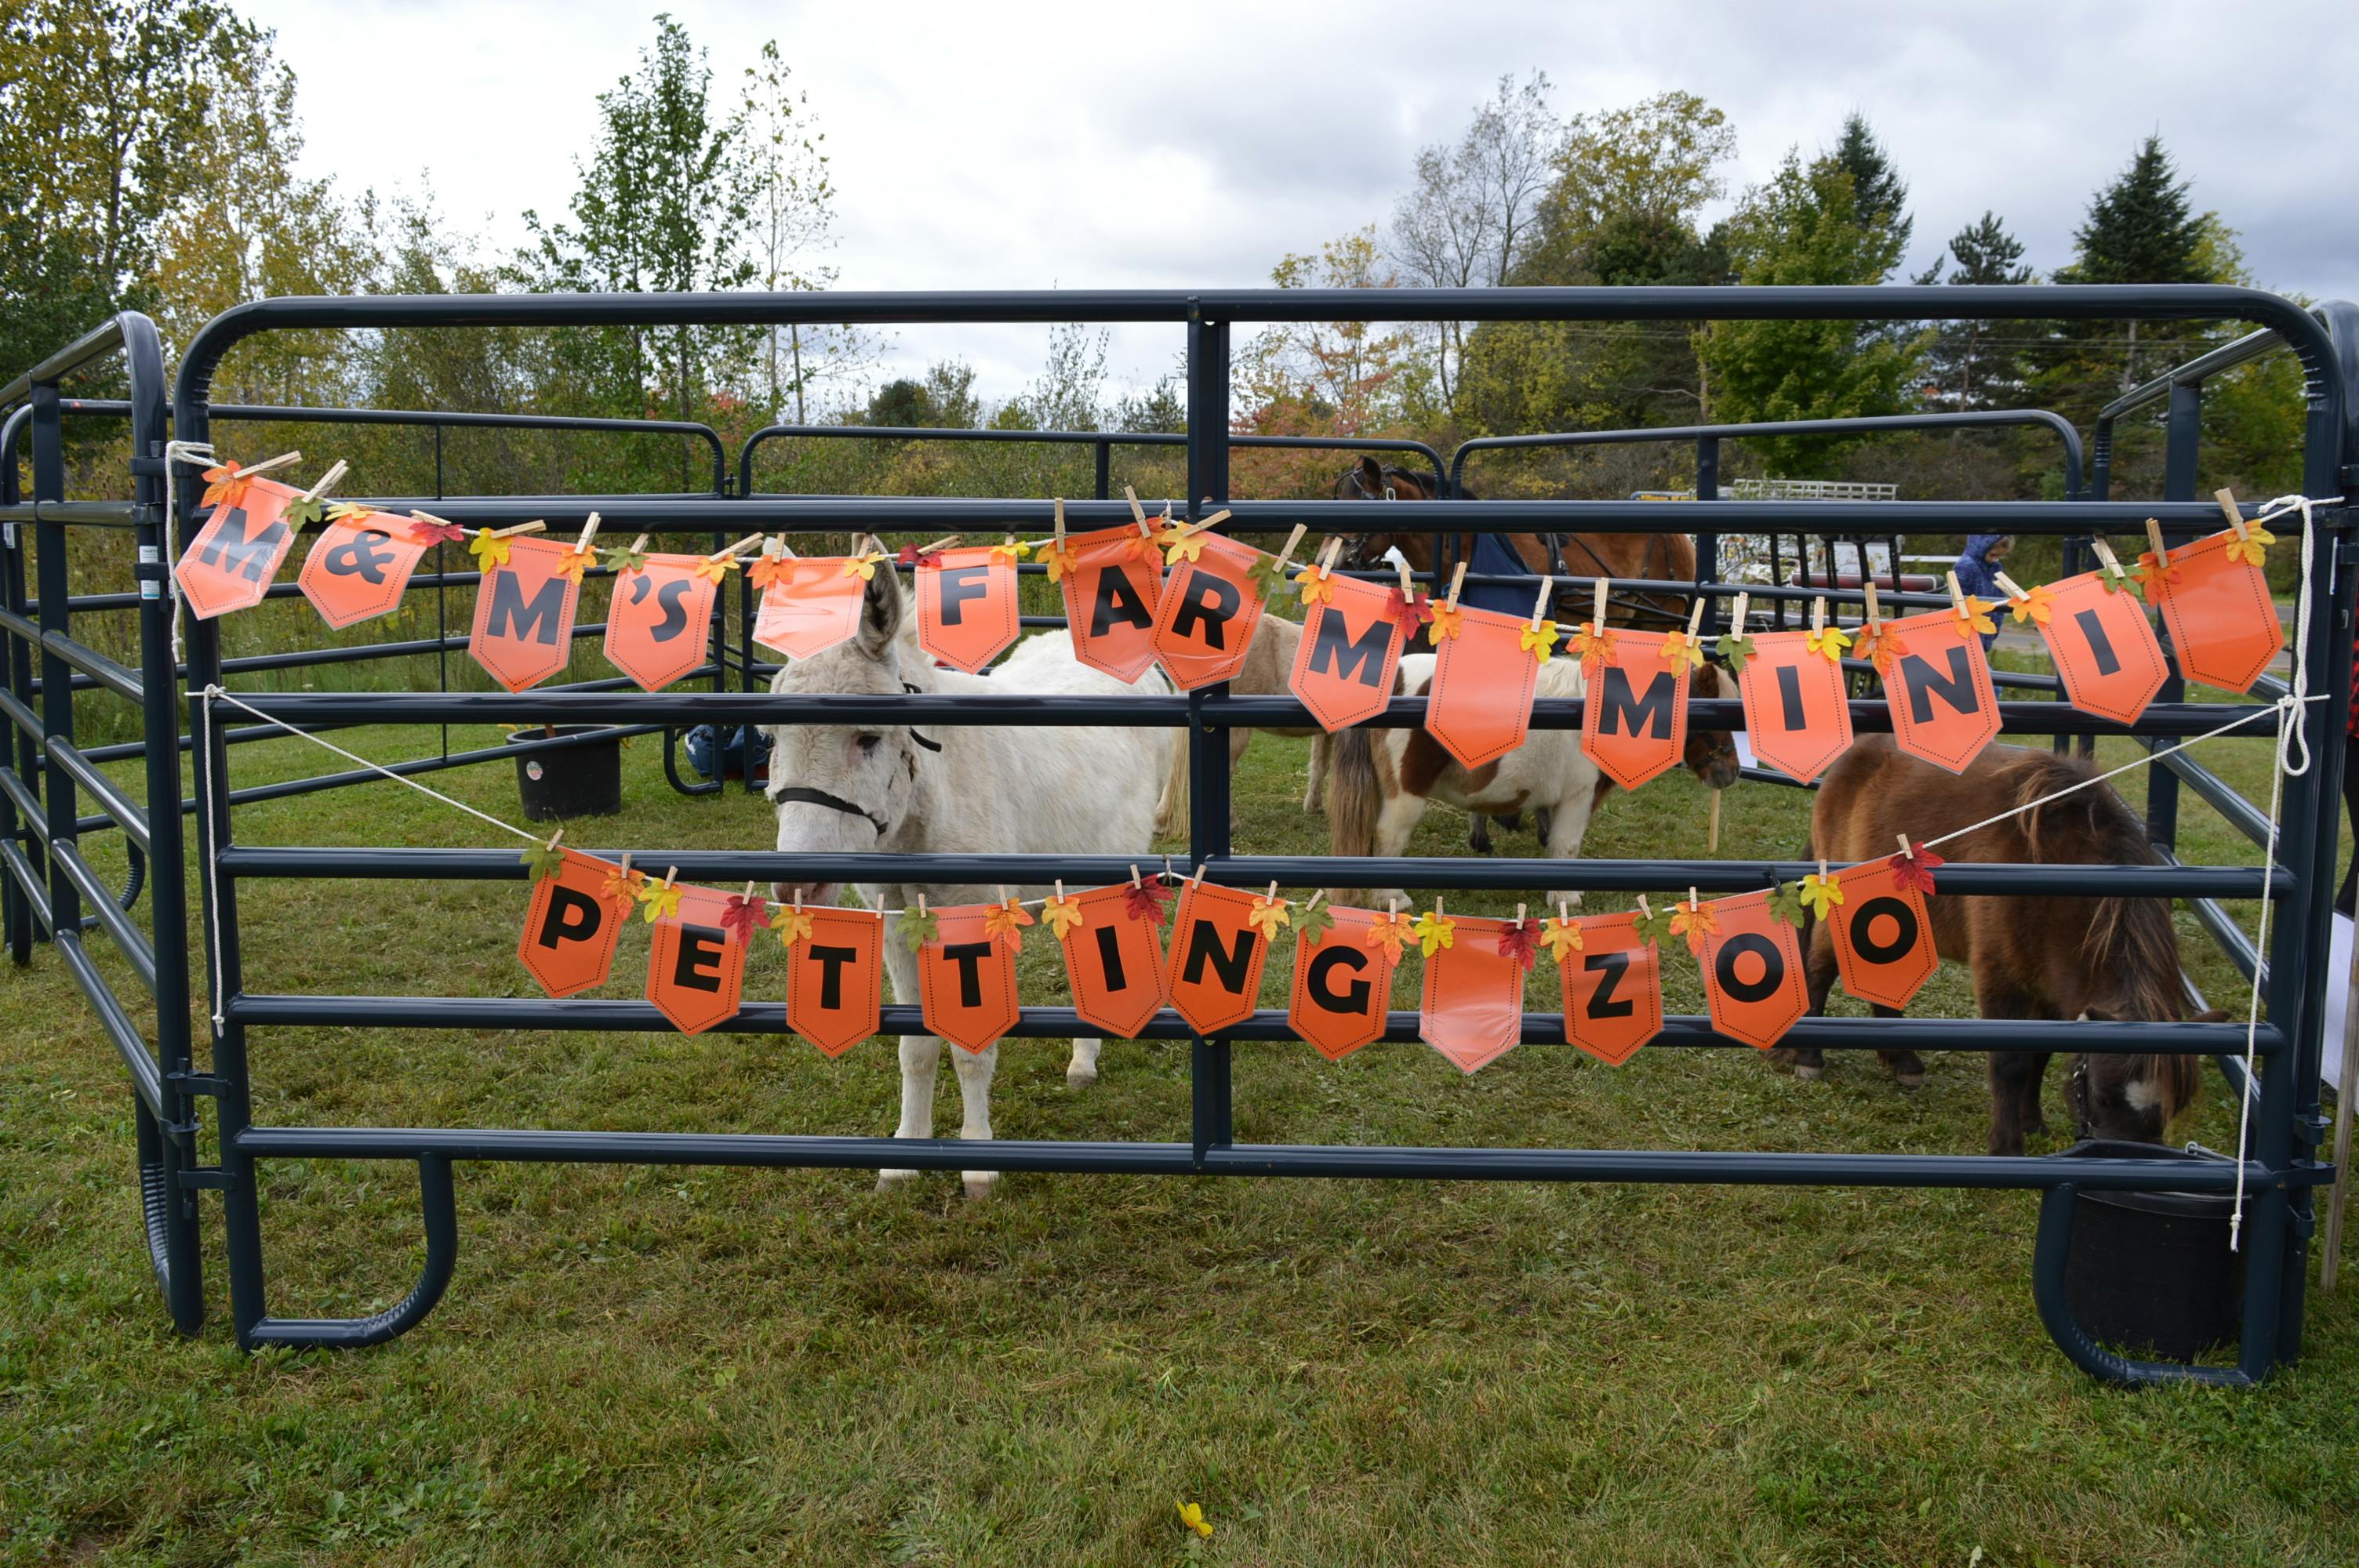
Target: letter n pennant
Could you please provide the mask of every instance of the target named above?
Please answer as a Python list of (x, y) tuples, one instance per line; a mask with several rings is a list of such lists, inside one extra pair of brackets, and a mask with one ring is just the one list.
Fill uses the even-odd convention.
[(1845, 677), (1841, 663), (1808, 649), (1809, 632), (1756, 634), (1752, 639), (1755, 655), (1745, 661), (1738, 678), (1751, 747), (1761, 760), (1805, 784), (1811, 782), (1851, 745), (1854, 737)]
[(1501, 939), (1510, 923), (1495, 919), (1453, 917), (1453, 942), (1426, 959), (1419, 1029), (1421, 1038), (1463, 1072), (1471, 1075), (1516, 1046), (1520, 1041), (1526, 971), (1521, 961), (1503, 949)]
[(856, 632), (865, 582), (857, 573), (845, 571), (846, 561), (841, 557), (795, 558), (774, 557), (756, 561), (749, 570), (763, 590), (754, 633), (754, 642), (788, 658), (810, 658), (850, 638)]
[(1898, 639), (1883, 676), (1896, 741), (1899, 749), (1955, 773), (1962, 773), (2001, 729), (1996, 700), (1980, 638), (1947, 611), (1883, 622), (1883, 637)]
[(1017, 637), (1020, 626), (1014, 561), (989, 546), (945, 549), (919, 564), (915, 574), (919, 647), (940, 661), (968, 674), (979, 674)]
[(2283, 647), (2284, 638), (2262, 567), (2229, 557), (2227, 551), (2235, 535), (2225, 531), (2169, 550), (2169, 568), (2152, 587), (2154, 598), (2164, 617), (2184, 677), (2238, 693), (2245, 693)]
[(1680, 763), (1685, 748), (1690, 665), (1685, 659), (1667, 660), (1661, 654), (1668, 633), (1615, 629), (1602, 657), (1583, 660), (1586, 688), (1581, 747), (1599, 768), (1626, 790), (1633, 790)]
[(1844, 900), (1828, 911), (1842, 981), (1848, 994), (1870, 1003), (1903, 1010), (1940, 967), (1924, 893), (1917, 886), (1902, 886), (1888, 860), (1857, 865), (1835, 875)]
[(1183, 560), (1169, 573), (1158, 605), (1151, 643), (1158, 660), (1178, 688), (1188, 690), (1230, 679), (1242, 665), (1258, 625), (1263, 596), (1250, 571), (1262, 553), (1251, 546), (1213, 534), (1191, 535), (1190, 545), (1201, 540), (1203, 549), (1195, 558)]
[(1169, 999), (1173, 1006), (1199, 1034), (1211, 1034), (1251, 1017), (1257, 1003), (1267, 944), (1248, 918), (1255, 905), (1254, 896), (1246, 892), (1191, 881), (1184, 885), (1180, 895), (1168, 961)]
[(884, 916), (869, 910), (807, 909), (812, 930), (788, 946), (788, 1026), (832, 1059), (878, 1033), (881, 1027), (881, 969)]
[(698, 1034), (736, 1015), (739, 1007), (746, 946), (725, 924), (728, 896), (712, 889), (682, 887), (678, 913), (657, 920), (651, 946), (646, 997), (683, 1033)]
[(1537, 684), (1538, 659), (1519, 645), (1527, 619), (1462, 605), (1455, 634), (1440, 636), (1425, 727), (1453, 757), (1469, 769), (1480, 767), (1520, 747), (1527, 736)]
[(603, 983), (609, 976), (627, 912), (606, 900), (602, 888), (615, 867), (602, 860), (563, 849), (561, 866), (555, 874), (536, 879), (517, 952), (519, 961), (550, 997), (564, 998)]
[[(1716, 900), (1701, 906), (1707, 918), (1701, 937), (1700, 951), (1710, 1016), (1718, 1033), (1767, 1051), (1808, 1011), (1808, 992), (1796, 926), (1770, 913), (1767, 891)], [(1690, 946), (1697, 946), (1697, 932), (1690, 931)]]
[(1319, 934), (1298, 935), (1288, 1027), (1332, 1062), (1381, 1038), (1386, 1026), (1393, 981), (1399, 957), (1398, 946), (1369, 939), (1383, 916), (1368, 910), (1330, 904), (1333, 924)]
[(987, 917), (997, 905), (978, 904), (938, 908), (938, 936), (919, 947), (921, 1014), (928, 1030), (972, 1053), (981, 1053), (995, 1044), (1018, 1020), (1016, 960), (1021, 936), (1013, 929), (993, 935), (986, 927)]
[(580, 586), (568, 573), (571, 544), (513, 536), (504, 541), (509, 547), (508, 559), (482, 574), (468, 650), (479, 665), (511, 692), (519, 692), (563, 670), (569, 663)]
[(712, 610), (717, 584), (702, 557), (678, 554), (650, 554), (642, 567), (619, 573), (614, 579), (604, 643), (606, 659), (648, 692), (660, 691), (705, 662)]
[(295, 532), (284, 521), (285, 511), (301, 492), (266, 478), (245, 481), (239, 499), (216, 504), (174, 568), (185, 604), (197, 618), (209, 619), (261, 603), (292, 543)]
[(1310, 607), (1289, 679), (1291, 689), (1331, 734), (1382, 711), (1390, 697), (1404, 642), (1403, 627), (1390, 610), (1397, 589), (1331, 573), (1322, 583), (1330, 597)]
[(1127, 883), (1077, 893), (1082, 922), (1065, 930), (1060, 937), (1074, 1008), (1081, 1018), (1115, 1038), (1132, 1038), (1158, 1012), (1165, 1001), (1165, 967), (1158, 923), (1152, 915), (1130, 914)]
[(298, 579), (300, 589), (330, 628), (340, 629), (388, 613), (398, 606), (411, 577), (431, 541), (415, 533), (409, 518), (378, 513), (356, 513), (327, 522), (308, 556)]
[(1132, 684), (1155, 660), (1151, 640), (1162, 584), (1161, 554), (1151, 539), (1129, 525), (1067, 536), (1068, 561), (1060, 577), (1071, 644), (1080, 662)]
[(2089, 572), (2046, 587), (2047, 618), (2038, 625), (2071, 706), (2125, 725), (2135, 722), (2162, 686), (2169, 673), (2165, 656), (2140, 600), (2127, 589), (2108, 591), (2102, 573)]
[(1572, 923), (1582, 946), (1563, 951), (1559, 964), (1567, 1041), (1609, 1065), (1621, 1065), (1659, 1033), (1664, 1023), (1659, 947), (1639, 932), (1635, 912), (1581, 917)]

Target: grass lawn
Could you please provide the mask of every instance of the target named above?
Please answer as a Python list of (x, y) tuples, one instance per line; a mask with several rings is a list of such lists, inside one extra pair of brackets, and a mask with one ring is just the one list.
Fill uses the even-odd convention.
[[(2349, 1293), (2311, 1298), (2306, 1360), (2259, 1392), (2109, 1390), (2071, 1370), (2038, 1327), (2027, 1288), (2036, 1197), (2023, 1194), (1010, 1176), (979, 1206), (947, 1173), (880, 1195), (865, 1173), (462, 1164), (460, 1269), (445, 1304), (405, 1340), (364, 1353), (243, 1356), (228, 1346), (216, 1205), (207, 1206), (212, 1327), (193, 1341), (168, 1330), (141, 1244), (122, 1072), (52, 953), (1, 972), (0, 1562), (136, 1563), (1652, 1563), (2196, 1564), (2352, 1562), (2359, 1536), (2359, 1318)], [(1926, 1087), (1903, 1093), (1864, 1055), (1835, 1054), (1821, 1084), (1772, 1075), (1748, 1050), (1647, 1052), (1616, 1071), (1565, 1049), (1524, 1048), (1469, 1079), (1419, 1044), (1376, 1046), (1331, 1066), (1305, 1045), (1239, 1045), (1237, 1135), (1243, 1140), (1978, 1152), (1987, 1112), (1979, 1056), (1933, 1056)], [(786, 1037), (273, 1030), (253, 1038), (258, 1121), (879, 1133), (892, 1126), (899, 1076), (888, 1041), (832, 1061)], [(513, 959), (521, 884), (251, 882), (241, 897), (255, 989), (536, 995)], [(263, 1171), (272, 1310), (288, 1315), (372, 1312), (407, 1290), (419, 1257), (414, 1174), (403, 1164), (273, 1162)], [(1007, 1137), (1184, 1139), (1187, 1045), (1111, 1044), (1095, 1089), (1068, 1092), (1061, 1041), (1005, 1046), (995, 1117)], [(241, 809), (247, 843), (492, 845), (490, 830), (390, 784)], [(647, 741), (625, 755), (627, 816), (592, 842), (765, 848), (772, 828), (758, 797), (678, 798)], [(1241, 850), (1321, 850), (1325, 830), (1298, 811), (1303, 746), (1258, 737), (1240, 778)], [(1605, 807), (1589, 840), (1596, 856), (1702, 853), (1706, 796), (1681, 773)], [(1747, 784), (1727, 797), (1723, 855), (1790, 856), (1806, 841), (1807, 794)], [(293, 741), (240, 749), (239, 784), (338, 766)], [(2248, 864), (2256, 852), (2189, 802), (2187, 858)], [(2240, 982), (2182, 912), (2190, 967), (2214, 1001), (2234, 1006)], [(429, 782), (513, 817), (509, 773), (479, 767)], [(2234, 1115), (2215, 1079), (2177, 1135), (2233, 1147)], [(2266, 742), (2212, 743), (2215, 766), (2266, 799)], [(1062, 994), (1052, 946), (1035, 932), (1026, 952), (1027, 999)], [(417, 754), (419, 735), (370, 730), (338, 738), (373, 758)], [(1919, 1011), (1970, 1011), (1963, 972), (1946, 968)], [(632, 935), (604, 995), (636, 995), (646, 936)], [(1694, 964), (1671, 957), (1671, 1009), (1702, 1011)], [(1415, 848), (1451, 853), (1463, 819), (1435, 812)], [(1200, 1543), (1174, 1517), (1174, 1499), (1200, 1500), (1218, 1533)], [(748, 999), (775, 1006), (779, 963), (758, 957)], [(1508, 913), (1509, 894), (1464, 898), (1465, 913)]]

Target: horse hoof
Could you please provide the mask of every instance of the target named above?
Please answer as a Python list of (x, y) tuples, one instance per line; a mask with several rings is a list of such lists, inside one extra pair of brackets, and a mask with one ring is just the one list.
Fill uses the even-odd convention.
[(1076, 1064), (1069, 1066), (1066, 1076), (1069, 1089), (1081, 1089), (1093, 1086), (1098, 1080), (1099, 1074), (1093, 1065)]
[(970, 1172), (962, 1173), (962, 1184), (965, 1195), (969, 1200), (979, 1201), (989, 1198), (993, 1194), (999, 1181), (999, 1172)]
[(1794, 1069), (1794, 1075), (1799, 1080), (1813, 1082), (1821, 1080), (1824, 1076), (1823, 1065), (1797, 1065)]
[(1895, 1071), (1894, 1079), (1897, 1086), (1905, 1089), (1917, 1089), (1922, 1087), (1926, 1080), (1927, 1074), (1921, 1069), (1915, 1071)]
[(880, 1170), (875, 1189), (880, 1193), (889, 1192), (916, 1181), (921, 1173), (913, 1170)]

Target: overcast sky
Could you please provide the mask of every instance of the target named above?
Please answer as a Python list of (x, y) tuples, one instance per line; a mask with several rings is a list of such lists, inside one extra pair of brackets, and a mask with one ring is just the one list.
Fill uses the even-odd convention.
[[(1453, 138), (1500, 73), (1548, 72), (1560, 113), (1610, 108), (1674, 87), (1699, 93), (1728, 114), (1740, 137), (1732, 190), (1766, 175), (1788, 146), (1821, 146), (1854, 107), (1865, 113), (1910, 185), (1917, 271), (1960, 226), (1995, 209), (2044, 274), (2064, 262), (2091, 194), (2159, 129), (2195, 193), (2236, 229), (2261, 283), (2321, 297), (2359, 295), (2359, 156), (2339, 77), (2359, 56), (2359, 5), (2288, 0), (1908, 4), (1786, 0), (1782, 4), (1465, 0), (1453, 4), (1111, 5), (671, 3), (729, 96), (764, 39), (777, 38), (834, 153), (842, 286), (858, 288), (1231, 287), (1266, 283), (1273, 261), (1387, 215), (1420, 144)], [(431, 186), (446, 220), (501, 252), (521, 242), (523, 210), (560, 214), (573, 186), (573, 157), (595, 140), (595, 94), (634, 67), (664, 0), (245, 0), (300, 78), (307, 171), (387, 193)], [(1017, 390), (1042, 362), (1044, 329), (899, 332), (897, 364), (962, 354), (995, 397)], [(1116, 375), (1150, 381), (1177, 352), (1177, 331), (1131, 328), (1115, 335)]]

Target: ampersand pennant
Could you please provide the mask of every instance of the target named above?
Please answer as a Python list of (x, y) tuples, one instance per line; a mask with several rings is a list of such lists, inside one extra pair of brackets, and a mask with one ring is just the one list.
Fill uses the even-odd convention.
[(992, 933), (988, 920), (999, 904), (974, 904), (935, 909), (939, 922), (936, 938), (920, 944), (918, 954), (922, 1018), (929, 1031), (973, 1054), (987, 1050), (1014, 1027), (1019, 1017), (1016, 968), (1020, 935), (1013, 929)]
[(1333, 924), (1321, 932), (1298, 934), (1288, 1019), (1289, 1029), (1332, 1062), (1384, 1036), (1399, 953), (1399, 946), (1370, 939), (1384, 916), (1370, 910), (1330, 904)]
[(1264, 597), (1251, 572), (1262, 551), (1218, 535), (1199, 534), (1183, 540), (1181, 548), (1201, 545), (1201, 551), (1172, 567), (1158, 601), (1150, 642), (1158, 659), (1177, 687), (1185, 691), (1231, 679), (1242, 665), (1259, 623)]
[(468, 651), (477, 663), (511, 692), (520, 692), (563, 670), (570, 661), (580, 586), (568, 568), (573, 553), (570, 544), (509, 536), (506, 559), (482, 572)]
[(1738, 677), (1749, 741), (1756, 757), (1801, 782), (1810, 783), (1851, 745), (1854, 737), (1845, 677), (1841, 663), (1810, 649), (1808, 632), (1758, 633), (1749, 639), (1756, 652), (1743, 663)]
[(1181, 887), (1168, 959), (1168, 991), (1171, 1004), (1199, 1034), (1209, 1035), (1249, 1018), (1256, 1007), (1268, 944), (1250, 918), (1256, 903), (1253, 894), (1243, 891), (1191, 881)]
[(717, 575), (704, 557), (655, 552), (645, 557), (644, 565), (621, 570), (614, 579), (603, 648), (608, 660), (647, 691), (660, 691), (705, 662)]
[(1404, 643), (1404, 628), (1396, 611), (1397, 589), (1331, 573), (1321, 581), (1328, 597), (1310, 606), (1289, 679), (1289, 687), (1329, 733), (1340, 730), (1382, 711), (1390, 697)]
[(339, 630), (387, 613), (398, 607), (410, 579), (432, 541), (406, 517), (350, 507), (326, 522), (298, 577), (299, 587), (328, 626)]
[(1582, 946), (1562, 951), (1559, 963), (1565, 1030), (1569, 1043), (1609, 1065), (1622, 1065), (1661, 1032), (1664, 1013), (1659, 951), (1656, 943), (1640, 934), (1635, 912), (1580, 917), (1572, 923)]
[(2263, 569), (2257, 563), (2231, 557), (2230, 546), (2238, 543), (2233, 533), (2224, 532), (2169, 550), (2169, 568), (2150, 582), (2154, 600), (2163, 615), (2182, 675), (2188, 679), (2242, 694), (2247, 692), (2284, 646), (2284, 635)]
[(1808, 989), (1796, 926), (1772, 914), (1767, 891), (1723, 898), (1704, 904), (1701, 957), (1710, 1016), (1717, 1032), (1764, 1051), (1771, 1048), (1808, 1011)]
[(940, 550), (920, 557), (915, 572), (919, 647), (946, 665), (970, 674), (979, 674), (1017, 638), (1020, 629), (1015, 566), (1012, 558), (992, 547), (959, 547)]
[(646, 996), (681, 1032), (693, 1036), (734, 1017), (739, 1009), (746, 946), (724, 922), (729, 896), (711, 889), (682, 885), (677, 910), (656, 920), (651, 944)]
[(1687, 734), (1687, 704), (1691, 665), (1685, 658), (1665, 658), (1665, 643), (1675, 636), (1685, 646), (1684, 634), (1615, 629), (1602, 657), (1582, 661), (1586, 685), (1581, 749), (1606, 775), (1631, 791), (1680, 763)]
[(1520, 1039), (1526, 973), (1523, 962), (1505, 950), (1501, 941), (1510, 923), (1495, 919), (1451, 916), (1450, 941), (1425, 957), (1419, 1037), (1462, 1072), (1471, 1075), (1516, 1045)]
[(2109, 592), (2103, 573), (2091, 572), (2030, 591), (2045, 613), (2033, 615), (2071, 707), (2125, 725), (2135, 723), (2163, 685), (2169, 672), (2166, 659), (2141, 602), (2126, 586)]
[(560, 849), (561, 864), (554, 874), (535, 879), (517, 951), (518, 961), (551, 998), (565, 998), (603, 984), (609, 977), (626, 912), (605, 898), (603, 889), (615, 867), (593, 857)]
[(199, 619), (212, 619), (229, 612), (249, 609), (262, 601), (292, 544), (295, 531), (285, 520), (285, 514), (302, 492), (274, 481), (258, 478), (245, 480), (234, 495), (217, 503), (174, 568), (186, 607)]
[(754, 642), (788, 658), (810, 658), (851, 638), (856, 633), (865, 582), (855, 571), (847, 571), (844, 558), (766, 557), (752, 564), (750, 580), (763, 590), (754, 633)]
[(788, 974), (786, 1008), (788, 1027), (831, 1059), (880, 1032), (884, 916), (872, 911), (840, 908), (814, 908), (802, 911), (810, 920), (810, 931), (788, 946)]
[(1158, 922), (1151, 915), (1131, 914), (1130, 886), (1120, 883), (1075, 894), (1081, 921), (1058, 931), (1074, 1005), (1080, 1017), (1114, 1038), (1131, 1038), (1159, 1011), (1165, 1000), (1165, 965)]
[(1162, 589), (1162, 565), (1158, 548), (1134, 526), (1120, 526), (1067, 536), (1065, 561), (1059, 573), (1069, 629), (1077, 659), (1125, 683), (1132, 683), (1156, 661), (1152, 637)]
[(1455, 634), (1439, 634), (1437, 661), (1430, 688), (1426, 729), (1450, 754), (1469, 769), (1481, 767), (1520, 747), (1527, 737), (1539, 672), (1538, 657), (1520, 645), (1528, 620), (1463, 605), (1457, 613)]
[(1903, 1010), (1940, 967), (1923, 891), (1897, 878), (1889, 861), (1876, 861), (1848, 868), (1834, 877), (1843, 902), (1830, 906), (1825, 917), (1834, 941), (1840, 976), (1846, 992), (1863, 1001)]
[(1901, 750), (1954, 773), (1962, 773), (1999, 732), (2000, 720), (1995, 695), (1980, 638), (1951, 611), (1944, 611), (1884, 622), (1885, 635), (1900, 637), (1904, 650), (1892, 658), (1883, 679), (1897, 744)]

